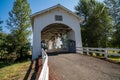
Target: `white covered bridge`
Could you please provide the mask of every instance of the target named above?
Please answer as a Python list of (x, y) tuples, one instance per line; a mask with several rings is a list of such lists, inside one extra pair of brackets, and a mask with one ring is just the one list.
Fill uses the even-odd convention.
[[(71, 11), (59, 4), (57, 5), (56, 5), (47, 9), (43, 10), (32, 15), (32, 20), (33, 36), (33, 50), (32, 59), (34, 59), (38, 58), (38, 57), (41, 53), (41, 44), (43, 47), (42, 43), (44, 43), (44, 45), (47, 45), (48, 50), (54, 50), (58, 48), (62, 48), (60, 49), (65, 51), (72, 52), (77, 52), (82, 53), (82, 51), (80, 49), (82, 47), (81, 34), (80, 27), (80, 23), (82, 20), (82, 19)], [(79, 49), (79, 51), (77, 51), (77, 49), (78, 47)]]

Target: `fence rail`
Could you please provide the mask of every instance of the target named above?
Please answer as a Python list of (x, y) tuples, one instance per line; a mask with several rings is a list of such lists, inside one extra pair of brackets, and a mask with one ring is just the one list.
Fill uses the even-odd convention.
[(39, 80), (49, 80), (49, 73), (48, 60), (48, 56), (44, 50), (42, 49), (41, 53), (42, 51), (42, 65), (43, 63), (41, 74), (40, 72)]
[(83, 47), (82, 49), (83, 53), (87, 53), (85, 54), (90, 55), (92, 53), (99, 54), (103, 54), (105, 56), (103, 57), (107, 59), (109, 55), (110, 57), (111, 55), (114, 56), (119, 56), (120, 58), (120, 49), (110, 48), (95, 48)]

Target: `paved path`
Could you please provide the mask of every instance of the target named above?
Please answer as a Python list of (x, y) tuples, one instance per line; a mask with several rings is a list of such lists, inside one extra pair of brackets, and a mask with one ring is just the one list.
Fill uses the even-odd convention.
[(120, 80), (120, 65), (108, 62), (103, 60), (88, 56), (84, 55), (76, 54), (58, 54), (60, 55), (49, 56), (49, 65), (51, 70), (54, 71), (56, 76), (57, 80)]

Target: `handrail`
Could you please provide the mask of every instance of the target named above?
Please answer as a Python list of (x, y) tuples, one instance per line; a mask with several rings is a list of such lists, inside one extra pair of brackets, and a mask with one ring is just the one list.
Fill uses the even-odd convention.
[[(88, 56), (90, 53), (103, 54), (104, 54), (104, 58), (106, 58), (107, 60), (108, 56), (108, 55), (119, 56), (120, 56), (120, 49), (110, 48), (93, 48), (87, 47), (83, 47), (81, 50), (84, 52), (82, 53), (86, 52)], [(114, 53), (115, 52), (117, 53)]]
[(42, 64), (43, 64), (41, 72), (38, 80), (49, 80), (49, 73), (48, 60), (48, 56), (44, 50), (43, 48), (41, 52), (42, 52)]

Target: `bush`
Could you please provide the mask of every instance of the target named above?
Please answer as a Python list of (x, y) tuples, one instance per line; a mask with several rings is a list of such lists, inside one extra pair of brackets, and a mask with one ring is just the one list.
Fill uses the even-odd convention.
[(100, 54), (98, 53), (96, 53), (96, 56), (100, 56)]
[(89, 55), (93, 56), (93, 53), (91, 52), (89, 52)]

